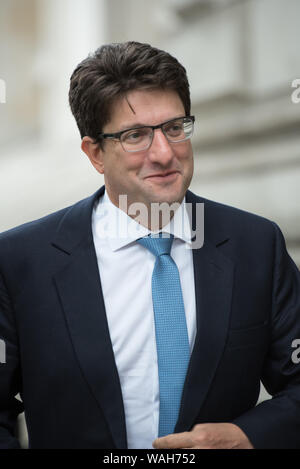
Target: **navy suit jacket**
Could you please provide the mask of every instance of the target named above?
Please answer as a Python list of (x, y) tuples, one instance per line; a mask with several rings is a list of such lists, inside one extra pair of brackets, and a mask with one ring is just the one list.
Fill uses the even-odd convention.
[[(16, 448), (19, 444), (14, 434), (16, 418), (24, 406), (31, 448), (127, 448), (126, 428), (120, 383), (109, 333), (91, 227), (91, 216), (94, 203), (103, 192), (103, 187), (96, 194), (72, 206), (41, 219), (0, 234), (0, 338), (6, 343), (6, 363), (0, 363), (0, 448)], [(197, 334), (185, 382), (176, 432), (189, 431), (196, 423), (213, 422), (233, 422), (240, 426), (256, 448), (300, 448), (300, 365), (292, 362), (292, 342), (300, 336), (300, 273), (287, 253), (281, 232), (275, 224), (261, 217), (201, 198), (188, 191), (185, 200), (193, 205), (205, 202), (205, 235), (203, 248), (193, 250), (196, 300)], [(256, 406), (261, 380), (273, 398)], [(21, 395), (23, 403), (15, 398), (17, 392)]]

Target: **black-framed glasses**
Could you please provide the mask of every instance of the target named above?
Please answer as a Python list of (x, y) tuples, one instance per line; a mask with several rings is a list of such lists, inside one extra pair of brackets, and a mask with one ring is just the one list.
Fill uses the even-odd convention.
[(102, 133), (98, 135), (98, 139), (110, 139), (119, 140), (125, 152), (136, 152), (149, 149), (152, 143), (155, 129), (161, 129), (169, 143), (177, 143), (182, 142), (191, 138), (193, 134), (195, 117), (193, 116), (185, 116), (172, 119), (155, 126), (141, 126), (124, 130), (116, 133)]

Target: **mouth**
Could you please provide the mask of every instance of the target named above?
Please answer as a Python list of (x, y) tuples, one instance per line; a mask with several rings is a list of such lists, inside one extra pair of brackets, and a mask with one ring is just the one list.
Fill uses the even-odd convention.
[(179, 172), (177, 171), (167, 171), (169, 172), (161, 173), (157, 173), (146, 177), (145, 179), (147, 179), (151, 181), (164, 182), (171, 181), (176, 178), (179, 174)]

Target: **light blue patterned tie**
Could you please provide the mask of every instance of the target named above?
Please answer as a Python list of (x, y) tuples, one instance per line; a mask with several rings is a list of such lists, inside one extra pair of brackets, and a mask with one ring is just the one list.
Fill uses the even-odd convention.
[(158, 437), (173, 433), (178, 417), (183, 387), (185, 379), (190, 356), (190, 351), (183, 299), (178, 269), (170, 254), (173, 239), (173, 235), (163, 235), (167, 237), (161, 235), (143, 238), (136, 241), (156, 255), (156, 260), (152, 276), (152, 294), (155, 323), (156, 341), (158, 361), (160, 407), (159, 418), (159, 428)]

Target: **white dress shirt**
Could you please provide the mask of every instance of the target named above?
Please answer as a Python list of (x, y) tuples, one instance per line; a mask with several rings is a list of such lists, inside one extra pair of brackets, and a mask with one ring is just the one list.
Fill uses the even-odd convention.
[[(152, 274), (156, 258), (150, 251), (135, 242), (139, 238), (147, 235), (151, 232), (113, 204), (105, 192), (94, 209), (92, 217), (92, 229), (110, 335), (120, 380), (125, 413), (128, 448), (152, 448), (152, 442), (158, 435), (159, 407), (159, 387), (157, 357), (151, 285)], [(194, 344), (196, 329), (195, 296), (192, 250), (186, 248), (191, 241), (191, 233), (184, 203), (181, 203), (171, 222), (161, 230), (174, 235), (171, 254), (179, 270), (191, 352)]]

